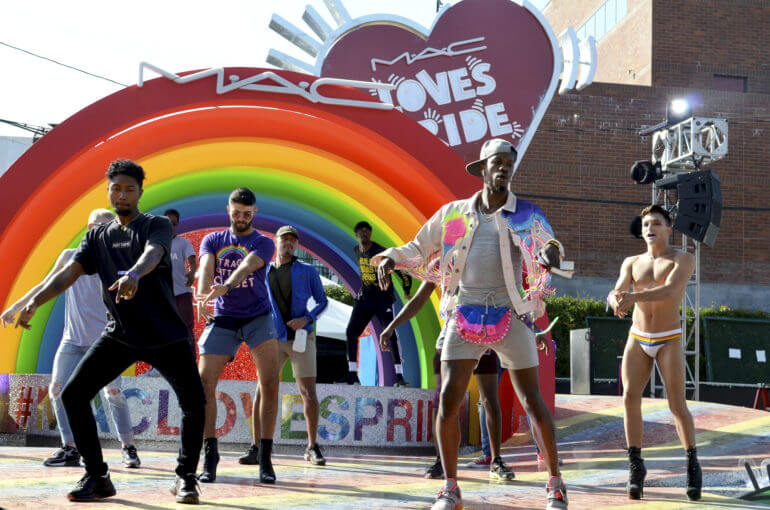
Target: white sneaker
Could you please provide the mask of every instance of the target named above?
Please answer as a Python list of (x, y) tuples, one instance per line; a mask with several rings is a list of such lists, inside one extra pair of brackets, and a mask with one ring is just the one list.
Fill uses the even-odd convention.
[(462, 510), (463, 506), (462, 502), (461, 493), (459, 487), (456, 483), (451, 490), (447, 491), (445, 487), (441, 489), (434, 503), (431, 508), (431, 510)]
[(546, 510), (566, 510), (568, 507), (566, 488), (561, 477), (552, 476), (546, 486), (547, 492), (547, 503)]

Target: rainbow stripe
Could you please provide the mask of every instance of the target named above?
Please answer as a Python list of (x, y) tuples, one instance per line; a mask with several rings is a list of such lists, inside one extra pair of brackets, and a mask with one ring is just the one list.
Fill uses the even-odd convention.
[[(163, 78), (145, 82), (143, 88), (129, 87), (103, 99), (72, 116), (36, 143), (0, 178), (2, 196), (0, 244), (0, 301), (5, 309), (45, 277), (63, 248), (76, 247), (83, 234), (89, 211), (108, 205), (103, 175), (110, 162), (119, 157), (135, 159), (148, 171), (139, 209), (157, 215), (167, 208), (177, 208), (183, 217), (178, 233), (230, 225), (225, 210), (230, 190), (245, 185), (257, 193), (259, 210), (256, 227), (271, 232), (280, 224), (292, 223), (302, 232), (303, 246), (334, 270), (352, 291), (357, 291), (357, 270), (352, 257), (353, 225), (364, 218), (374, 226), (374, 240), (385, 246), (399, 245), (412, 238), (421, 224), (443, 204), (465, 195), (479, 183), (464, 171), (462, 160), (427, 131), (397, 111), (386, 112), (309, 103), (300, 97), (242, 90), (217, 95), (214, 77), (180, 86)], [(63, 298), (40, 307), (29, 330), (0, 328), (0, 373), (49, 373), (62, 325)], [(414, 346), (405, 349), (405, 365), (414, 367), (424, 388), (433, 384), (430, 362), (439, 329), (436, 300), (411, 321)], [(384, 382), (391, 356), (378, 353), (379, 380)], [(364, 100), (368, 98), (364, 93), (339, 87), (337, 95)], [(278, 72), (294, 82), (314, 80), (298, 73)], [(234, 68), (226, 72), (244, 76), (261, 70)]]
[(656, 346), (664, 344), (669, 341), (681, 338), (682, 334), (681, 329), (672, 330), (658, 333), (646, 333), (632, 327), (629, 333), (634, 340), (646, 346)]

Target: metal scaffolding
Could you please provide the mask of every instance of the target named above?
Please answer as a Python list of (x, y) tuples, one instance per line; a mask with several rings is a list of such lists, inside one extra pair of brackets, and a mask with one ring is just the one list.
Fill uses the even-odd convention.
[[(703, 166), (727, 156), (728, 142), (728, 125), (726, 119), (691, 117), (673, 125), (663, 127), (654, 132), (652, 138), (652, 163), (659, 163), (664, 177), (701, 170)], [(686, 361), (686, 389), (692, 391), (691, 399), (700, 400), (700, 294), (701, 272), (701, 243), (682, 234), (681, 239), (681, 250), (692, 253), (695, 258), (695, 270), (682, 298), (680, 316), (683, 342), (682, 343)], [(652, 184), (652, 203), (660, 203), (668, 210), (676, 209), (675, 190), (661, 189)], [(658, 389), (666, 389), (656, 383), (660, 373), (656, 362), (651, 379), (652, 396), (656, 397)]]

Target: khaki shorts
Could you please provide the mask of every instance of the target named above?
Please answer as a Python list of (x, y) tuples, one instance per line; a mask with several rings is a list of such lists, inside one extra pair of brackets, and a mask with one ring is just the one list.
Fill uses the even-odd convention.
[(538, 366), (539, 362), (534, 333), (521, 321), (513, 316), (511, 320), (511, 325), (507, 335), (500, 342), (493, 344), (476, 344), (465, 342), (456, 330), (454, 316), (446, 324), (441, 357), (441, 361), (468, 359), (474, 359), (478, 361), (488, 349), (494, 350), (499, 357), (501, 366), (506, 369), (519, 370)]
[(308, 333), (305, 351), (300, 353), (292, 350), (294, 340), (278, 341), (279, 349), (279, 367), (282, 369), (288, 358), (291, 362), (294, 379), (311, 377), (315, 378), (317, 375), (316, 352), (316, 341), (314, 333)]

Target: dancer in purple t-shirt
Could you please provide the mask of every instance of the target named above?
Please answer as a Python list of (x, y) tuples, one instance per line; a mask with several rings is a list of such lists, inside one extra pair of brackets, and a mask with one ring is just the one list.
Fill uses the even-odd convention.
[[(228, 209), (232, 227), (223, 231), (210, 233), (202, 241), (200, 251), (200, 274), (198, 282), (198, 311), (209, 321), (199, 341), (200, 353), (199, 369), (206, 396), (206, 414), (204, 434), (205, 453), (203, 471), (199, 477), (200, 482), (214, 482), (219, 458), (217, 440), (215, 436), (217, 405), (215, 395), (218, 379), (225, 365), (234, 358), (242, 342), (246, 343), (259, 375), (261, 433), (259, 440), (260, 482), (275, 483), (275, 473), (271, 462), (272, 440), (276, 418), (279, 382), (277, 335), (272, 317), (270, 300), (265, 282), (266, 265), (272, 259), (275, 249), (273, 241), (255, 231), (252, 222), (256, 208), (256, 197), (248, 188), (238, 188), (230, 194)], [(215, 299), (213, 317), (208, 309), (208, 303)]]

